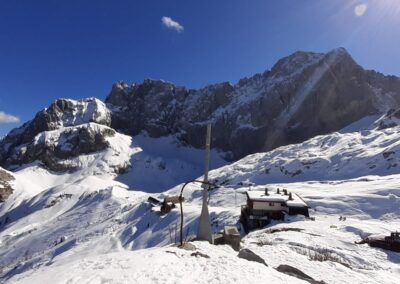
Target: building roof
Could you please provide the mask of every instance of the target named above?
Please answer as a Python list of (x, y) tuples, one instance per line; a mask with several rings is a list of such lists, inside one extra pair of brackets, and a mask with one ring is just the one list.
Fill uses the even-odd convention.
[(253, 201), (273, 202), (285, 202), (288, 200), (288, 196), (275, 193), (272, 192), (267, 195), (265, 195), (265, 191), (255, 190), (250, 190), (252, 191), (247, 191), (248, 198)]
[(268, 202), (278, 202), (285, 203), (287, 206), (292, 207), (308, 207), (306, 203), (296, 194), (292, 193), (292, 200), (289, 200), (289, 195), (284, 195), (284, 194), (281, 190), (281, 193), (275, 193), (277, 192), (273, 190), (269, 190), (268, 195), (265, 195), (265, 191), (263, 190), (250, 190), (246, 192), (249, 199), (253, 201)]

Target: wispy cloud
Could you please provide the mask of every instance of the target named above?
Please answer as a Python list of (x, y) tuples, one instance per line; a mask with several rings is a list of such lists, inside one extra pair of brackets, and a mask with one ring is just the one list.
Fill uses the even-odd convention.
[(19, 123), (20, 121), (20, 119), (18, 117), (8, 114), (4, 112), (0, 111), (0, 124), (13, 123)]
[(166, 27), (170, 29), (172, 29), (178, 32), (183, 32), (184, 28), (181, 24), (169, 17), (165, 16), (161, 18), (162, 24)]

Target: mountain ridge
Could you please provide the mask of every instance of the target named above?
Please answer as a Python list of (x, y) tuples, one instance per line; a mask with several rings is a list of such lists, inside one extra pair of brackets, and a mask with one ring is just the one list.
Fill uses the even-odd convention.
[[(366, 71), (354, 61), (344, 48), (338, 48), (326, 54), (303, 52), (297, 52), (280, 60), (269, 70), (241, 80), (235, 86), (227, 82), (211, 85), (198, 90), (186, 90), (181, 87), (174, 88), (173, 84), (162, 81), (146, 81), (135, 90), (135, 86), (124, 88), (123, 103), (127, 111), (123, 114), (117, 113), (113, 128), (133, 135), (145, 129), (153, 137), (161, 136), (165, 133), (178, 133), (182, 141), (195, 147), (202, 147), (205, 124), (211, 121), (216, 130), (212, 145), (226, 152), (233, 151), (231, 159), (235, 160), (250, 153), (267, 151), (278, 146), (301, 142), (314, 136), (336, 131), (361, 118), (372, 113), (385, 112), (390, 108), (396, 108), (399, 104), (400, 79), (396, 77), (386, 77), (373, 71)], [(182, 116), (176, 120), (176, 115), (169, 113), (166, 119), (155, 114), (163, 112), (164, 108), (156, 108), (152, 110), (153, 98), (145, 98), (145, 94), (160, 93), (160, 88), (171, 101), (182, 99), (183, 108), (177, 112)], [(294, 112), (289, 120), (280, 125), (273, 125), (277, 117), (296, 104), (297, 93), (302, 90), (312, 97), (303, 102), (301, 108)], [(315, 113), (318, 122), (309, 117), (302, 123), (304, 127), (314, 129), (300, 137), (308, 129), (291, 129), (298, 121), (300, 115), (308, 112)], [(130, 124), (129, 120), (141, 120), (132, 114), (139, 112), (144, 109), (144, 116), (148, 116), (154, 123)], [(105, 102), (116, 106), (121, 98), (121, 93), (112, 90)], [(275, 134), (275, 140), (267, 138), (274, 129), (286, 127), (290, 130)], [(306, 82), (314, 73), (318, 73), (315, 79), (316, 86), (306, 86)], [(360, 76), (360, 86), (353, 83), (350, 75)], [(326, 99), (315, 93), (333, 93)], [(301, 64), (292, 70), (286, 71), (296, 63)], [(370, 81), (378, 86), (373, 88), (368, 85)], [(319, 62), (321, 66), (317, 71), (313, 69)], [(330, 90), (339, 87), (343, 89), (336, 92)], [(391, 85), (386, 92), (383, 85)], [(335, 82), (345, 82), (343, 87)], [(167, 105), (171, 110), (175, 111), (174, 106)], [(161, 125), (169, 125), (170, 129), (166, 129)], [(186, 122), (194, 124), (188, 126)], [(323, 65), (329, 65), (325, 69)], [(306, 126), (315, 123), (310, 127)]]
[[(212, 147), (225, 152), (227, 160), (237, 160), (249, 154), (268, 151), (281, 146), (302, 142), (317, 135), (322, 135), (336, 131), (368, 115), (381, 113), (400, 107), (400, 78), (392, 76), (385, 76), (377, 72), (365, 70), (354, 61), (349, 53), (343, 48), (339, 48), (325, 54), (310, 52), (296, 52), (279, 60), (271, 69), (248, 78), (244, 78), (233, 84), (226, 82), (210, 85), (197, 90), (189, 89), (161, 80), (145, 80), (140, 84), (129, 85), (121, 81), (114, 84), (104, 103), (94, 98), (78, 100), (59, 99), (45, 109), (37, 113), (35, 117), (19, 128), (11, 131), (0, 143), (0, 165), (9, 168), (34, 161), (47, 154), (44, 148), (37, 151), (43, 154), (26, 159), (26, 149), (35, 144), (35, 137), (45, 131), (50, 131), (69, 126), (74, 127), (88, 123), (94, 123), (106, 126), (113, 130), (130, 136), (134, 136), (144, 132), (154, 138), (174, 135), (182, 144), (197, 148), (203, 147), (205, 126), (210, 122), (213, 127)], [(77, 141), (89, 139), (85, 149), (76, 149), (75, 153), (92, 153), (97, 151), (95, 135), (102, 137), (103, 133), (93, 133), (77, 137)], [(59, 169), (48, 164), (49, 169), (61, 171), (66, 169)]]

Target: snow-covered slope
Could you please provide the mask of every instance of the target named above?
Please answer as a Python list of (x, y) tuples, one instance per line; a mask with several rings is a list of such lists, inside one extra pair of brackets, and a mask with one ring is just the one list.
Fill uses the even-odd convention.
[[(130, 158), (131, 167), (127, 172), (119, 176), (117, 180), (128, 185), (133, 189), (148, 192), (162, 192), (184, 182), (194, 179), (202, 174), (204, 170), (204, 151), (190, 147), (184, 146), (173, 136), (158, 138), (151, 138), (145, 133), (133, 137), (132, 149), (134, 154)], [(212, 149), (212, 157), (210, 161), (210, 169), (216, 169), (228, 163), (222, 158), (225, 154)]]
[[(167, 191), (156, 194), (130, 190), (124, 182), (141, 183), (153, 191), (170, 174), (161, 175), (165, 169), (178, 170), (181, 165), (194, 164), (202, 156), (189, 148), (176, 147), (173, 137), (161, 141), (141, 135), (130, 145), (132, 153), (131, 164), (135, 168), (135, 155), (143, 152), (144, 157), (162, 157), (163, 151), (176, 154), (164, 157), (166, 162), (161, 171), (158, 162), (139, 163), (134, 176), (123, 175), (118, 178), (111, 172), (100, 175), (87, 174), (88, 168), (68, 174), (54, 174), (32, 164), (14, 173), (16, 190), (0, 208), (0, 255), (1, 277), (12, 283), (32, 281), (45, 282), (58, 274), (57, 283), (105, 282), (147, 282), (164, 283), (175, 282), (180, 275), (186, 280), (201, 283), (209, 282), (222, 283), (230, 282), (247, 283), (264, 277), (273, 283), (301, 281), (274, 270), (281, 265), (289, 265), (297, 268), (313, 278), (328, 283), (395, 283), (399, 276), (399, 254), (353, 243), (363, 238), (375, 234), (385, 234), (400, 229), (400, 177), (396, 167), (385, 168), (397, 158), (396, 154), (382, 155), (390, 150), (396, 152), (398, 126), (379, 130), (374, 125), (366, 126), (365, 121), (357, 123), (367, 129), (360, 132), (345, 131), (315, 138), (301, 144), (280, 148), (270, 153), (252, 155), (233, 164), (211, 171), (210, 176), (224, 186), (210, 192), (209, 207), (213, 232), (218, 232), (226, 225), (237, 225), (241, 205), (245, 204), (244, 190), (285, 188), (300, 195), (311, 208), (310, 214), (315, 220), (293, 217), (283, 223), (274, 223), (264, 230), (255, 231), (244, 237), (242, 245), (262, 257), (269, 266), (240, 260), (231, 248), (194, 243), (198, 251), (209, 258), (170, 246), (179, 239), (180, 212), (177, 207), (163, 217), (145, 201), (150, 195), (161, 199), (166, 195), (177, 195), (181, 188), (180, 184)], [(184, 236), (195, 236), (201, 205), (201, 186), (193, 184), (184, 189)], [(281, 171), (280, 166), (287, 168), (292, 160), (305, 158), (318, 161), (311, 164), (296, 162), (310, 172), (293, 176)], [(278, 170), (265, 174), (265, 166), (279, 164)], [(191, 171), (184, 169), (173, 183), (166, 179), (165, 185), (172, 184)], [(335, 171), (334, 162), (353, 171)], [(141, 180), (138, 176), (153, 175), (160, 169), (153, 182), (147, 177)], [(368, 161), (375, 161), (376, 167), (371, 170)], [(346, 221), (339, 221), (339, 216), (346, 216)], [(186, 156), (194, 152), (193, 161)], [(173, 164), (174, 158), (179, 159), (180, 164)], [(206, 275), (196, 279), (206, 269)]]
[[(112, 171), (117, 172), (125, 170), (129, 165), (131, 137), (117, 133), (116, 131), (106, 126), (94, 123), (89, 123), (76, 126), (66, 127), (61, 127), (55, 130), (41, 132), (35, 136), (31, 142), (13, 149), (13, 154), (9, 159), (15, 161), (20, 161), (21, 164), (17, 165), (13, 164), (11, 168), (18, 169), (22, 163), (31, 163), (38, 162), (48, 169), (59, 172), (80, 170), (84, 168), (89, 168), (93, 169), (94, 166), (101, 168), (101, 173)], [(102, 165), (99, 163), (103, 161)]]
[[(261, 184), (252, 186), (252, 190), (263, 190), (264, 186), (286, 188), (301, 195), (312, 208), (311, 215), (317, 219), (312, 221), (301, 218), (294, 218), (282, 224), (273, 224), (265, 231), (256, 231), (245, 237), (242, 244), (262, 257), (270, 268), (254, 263), (245, 262), (237, 258), (237, 253), (227, 247), (213, 247), (200, 243), (195, 243), (201, 253), (208, 255), (210, 259), (192, 256), (186, 251), (171, 247), (148, 249), (152, 247), (169, 245), (179, 238), (179, 208), (174, 209), (167, 216), (159, 216), (146, 201), (148, 195), (142, 192), (127, 191), (123, 184), (97, 177), (86, 178), (71, 184), (57, 186), (25, 200), (17, 209), (11, 211), (12, 221), (0, 231), (0, 246), (2, 277), (12, 282), (43, 281), (58, 274), (57, 283), (92, 281), (121, 281), (165, 283), (159, 270), (172, 277), (194, 277), (202, 272), (206, 264), (213, 264), (205, 275), (198, 279), (197, 283), (204, 283), (220, 272), (220, 277), (212, 281), (219, 283), (235, 281), (241, 283), (269, 275), (271, 282), (296, 281), (296, 278), (289, 279), (271, 270), (282, 264), (287, 264), (298, 268), (315, 279), (331, 283), (355, 282), (372, 283), (395, 283), (400, 274), (398, 267), (400, 260), (398, 254), (353, 243), (371, 234), (385, 234), (400, 227), (400, 212), (399, 175), (383, 177), (368, 177), (356, 180), (329, 182), (316, 182), (269, 185)], [(243, 193), (247, 186), (237, 188), (225, 187), (211, 191), (210, 208), (213, 231), (217, 231), (227, 224), (236, 224), (240, 211), (240, 205), (246, 203)], [(185, 236), (195, 234), (201, 206), (201, 188), (194, 185), (188, 187), (185, 193), (186, 200), (184, 204)], [(292, 228), (301, 230), (271, 233), (269, 229)], [(320, 253), (328, 258), (324, 262), (315, 261)], [(348, 217), (346, 221), (338, 221), (339, 215)], [(168, 193), (176, 193), (181, 187), (177, 187)], [(167, 279), (173, 283), (176, 278)]]
[(328, 135), (318, 136), (302, 143), (281, 147), (269, 152), (250, 155), (239, 161), (213, 172), (212, 177), (222, 183), (234, 186), (240, 183), (268, 183), (316, 180), (340, 180), (369, 175), (386, 175), (399, 173), (400, 161), (400, 126), (383, 129), (371, 129), (358, 132), (336, 132)]
[(179, 249), (175, 247), (155, 248), (133, 252), (124, 250), (117, 252), (83, 258), (79, 257), (67, 258), (59, 257), (50, 268), (40, 268), (32, 275), (22, 275), (9, 283), (54, 283), (54, 279), (60, 279), (59, 283), (229, 283), (235, 280), (239, 283), (257, 283), (261, 279), (270, 283), (307, 283), (279, 272), (270, 267), (257, 263), (238, 258), (237, 253), (227, 246), (221, 247), (215, 247), (206, 243), (195, 242), (196, 250), (190, 251)]

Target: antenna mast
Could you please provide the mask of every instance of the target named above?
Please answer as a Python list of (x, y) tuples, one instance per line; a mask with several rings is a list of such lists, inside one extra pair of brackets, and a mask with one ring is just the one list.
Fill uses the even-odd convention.
[[(202, 209), (200, 217), (198, 230), (197, 237), (198, 240), (204, 240), (210, 242), (208, 243), (213, 243), (212, 236), (210, 221), (208, 207), (208, 193), (209, 185), (204, 184), (203, 189), (203, 194)], [(207, 127), (206, 141), (205, 150), (205, 165), (204, 182), (207, 183), (208, 181), (208, 176), (210, 156), (211, 132), (211, 124), (208, 124)]]

